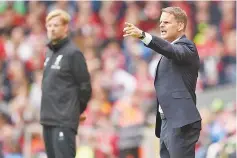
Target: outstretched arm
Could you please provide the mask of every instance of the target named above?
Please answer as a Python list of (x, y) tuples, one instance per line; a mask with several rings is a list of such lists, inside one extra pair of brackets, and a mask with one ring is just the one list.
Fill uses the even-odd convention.
[[(145, 45), (155, 51), (163, 55), (168, 58), (172, 59), (178, 62), (181, 62), (190, 63), (194, 60), (191, 59), (197, 55), (196, 50), (193, 44), (191, 42), (190, 44), (186, 43), (180, 42), (177, 44), (172, 44), (158, 37), (152, 36), (152, 39), (149, 44)], [(149, 34), (148, 35), (149, 37)]]
[(126, 27), (124, 29), (124, 33), (125, 31), (124, 37), (126, 37), (130, 36), (136, 38), (141, 39), (145, 45), (158, 53), (162, 54), (163, 55), (168, 58), (172, 59), (178, 62), (181, 62), (190, 63), (193, 61), (192, 58), (196, 57), (197, 53), (196, 52), (195, 46), (191, 43), (184, 42), (180, 42), (177, 44), (172, 44), (165, 40), (155, 36), (153, 36), (147, 33), (145, 33), (141, 30), (132, 24), (128, 23), (125, 23)]

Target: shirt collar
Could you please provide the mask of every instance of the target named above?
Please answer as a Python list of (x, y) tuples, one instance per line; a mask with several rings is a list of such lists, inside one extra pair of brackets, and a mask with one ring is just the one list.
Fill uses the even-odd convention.
[(179, 39), (183, 36), (179, 37), (172, 42), (170, 43), (173, 44), (179, 40)]
[(67, 37), (65, 37), (65, 38), (59, 41), (57, 42), (59, 43), (53, 44), (51, 43), (53, 42), (50, 42), (47, 44), (50, 49), (54, 51), (56, 51), (60, 49), (63, 45), (69, 42), (69, 38)]

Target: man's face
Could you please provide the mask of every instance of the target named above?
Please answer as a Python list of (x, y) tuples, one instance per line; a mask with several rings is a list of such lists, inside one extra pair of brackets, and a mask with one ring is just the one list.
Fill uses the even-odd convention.
[(46, 23), (47, 35), (49, 39), (49, 40), (54, 41), (60, 40), (60, 39), (64, 38), (67, 34), (68, 29), (68, 25), (67, 24), (63, 24), (61, 19), (60, 16), (56, 16), (51, 19)]
[(163, 12), (160, 18), (160, 28), (161, 38), (162, 38), (170, 42), (174, 41), (176, 39), (180, 36), (181, 30), (180, 30), (182, 26), (181, 27), (181, 23), (178, 23), (176, 19), (175, 20), (175, 16), (169, 13), (165, 12)]

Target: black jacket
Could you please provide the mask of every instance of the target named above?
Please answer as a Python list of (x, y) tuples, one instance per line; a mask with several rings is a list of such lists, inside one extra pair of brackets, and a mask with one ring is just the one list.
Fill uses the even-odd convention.
[[(158, 107), (160, 105), (163, 111), (165, 116), (172, 126), (174, 128), (178, 128), (201, 120), (200, 115), (196, 106), (196, 95), (195, 93), (196, 85), (200, 63), (198, 53), (196, 48), (193, 42), (189, 40), (184, 36), (183, 36), (173, 44), (170, 43), (160, 38), (153, 36), (151, 42), (146, 46), (163, 55), (159, 62), (157, 67), (155, 81), (154, 83), (156, 91)], [(156, 136), (159, 137), (161, 128), (161, 120), (158, 109), (157, 107), (156, 130)], [(201, 128), (201, 125), (195, 128)]]
[(79, 122), (79, 117), (82, 112), (86, 109), (87, 103), (91, 96), (91, 87), (90, 78), (85, 59), (83, 55), (77, 47), (73, 43), (69, 38), (65, 38), (55, 45), (49, 43), (45, 61), (44, 66), (45, 67), (43, 75), (42, 86), (41, 114), (40, 122), (44, 125), (58, 126), (63, 127), (68, 127), (77, 130)]

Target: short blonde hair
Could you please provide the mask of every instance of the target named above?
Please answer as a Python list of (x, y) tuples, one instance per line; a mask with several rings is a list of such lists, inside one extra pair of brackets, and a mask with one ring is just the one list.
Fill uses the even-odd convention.
[(70, 22), (71, 18), (69, 14), (65, 11), (60, 9), (57, 9), (52, 11), (47, 15), (46, 19), (46, 23), (51, 20), (51, 19), (55, 17), (60, 16), (63, 23), (64, 24), (68, 24)]
[(185, 23), (184, 24), (184, 30), (186, 29), (187, 23), (187, 16), (186, 12), (179, 7), (166, 7), (168, 8), (163, 8), (162, 11), (163, 12), (169, 13), (173, 15), (174, 15), (175, 19), (179, 22)]

